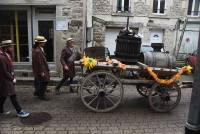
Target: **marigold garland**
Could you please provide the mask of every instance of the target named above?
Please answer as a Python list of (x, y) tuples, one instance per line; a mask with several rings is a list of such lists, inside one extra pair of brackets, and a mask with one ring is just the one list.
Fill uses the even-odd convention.
[(162, 84), (169, 85), (178, 80), (180, 77), (184, 72), (191, 73), (191, 71), (192, 67), (190, 66), (186, 66), (182, 67), (174, 76), (173, 75), (171, 79), (166, 79), (168, 80), (164, 79), (159, 79), (156, 73), (153, 72), (153, 68), (152, 67), (148, 67), (146, 68), (148, 72), (154, 79), (157, 83)]

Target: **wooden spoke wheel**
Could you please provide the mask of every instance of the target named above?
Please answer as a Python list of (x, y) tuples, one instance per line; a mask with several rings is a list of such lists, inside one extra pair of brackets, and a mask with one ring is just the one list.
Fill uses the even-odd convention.
[(106, 112), (110, 111), (114, 109), (119, 105), (122, 100), (123, 96), (123, 87), (121, 81), (116, 76), (109, 72), (105, 71), (95, 71), (90, 74), (83, 79), (80, 90), (81, 90), (81, 97), (82, 101), (86, 107), (93, 111), (98, 112)]
[(179, 103), (181, 98), (181, 89), (176, 82), (170, 85), (161, 85), (156, 83), (156, 84), (153, 85), (148, 97), (150, 106), (154, 111), (159, 112), (168, 112), (175, 108)]

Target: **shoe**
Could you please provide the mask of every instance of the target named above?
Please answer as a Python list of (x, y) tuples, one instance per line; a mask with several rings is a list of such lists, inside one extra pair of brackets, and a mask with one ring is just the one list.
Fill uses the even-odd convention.
[(7, 112), (0, 113), (0, 115), (8, 115), (12, 112), (10, 111), (5, 111)]
[(29, 116), (30, 114), (30, 113), (22, 111), (16, 114), (18, 115), (16, 116), (24, 118)]

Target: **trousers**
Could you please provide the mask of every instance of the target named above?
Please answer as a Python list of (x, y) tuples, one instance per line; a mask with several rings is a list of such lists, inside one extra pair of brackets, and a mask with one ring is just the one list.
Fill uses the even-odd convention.
[(45, 92), (47, 89), (48, 82), (43, 80), (41, 77), (35, 77), (34, 84), (35, 90), (34, 94), (40, 97), (44, 97), (45, 96)]
[[(22, 109), (17, 100), (17, 99), (16, 95), (12, 95), (11, 97), (10, 95), (10, 99), (12, 103), (12, 104), (14, 107), (17, 113), (19, 113)], [(0, 113), (3, 113), (4, 111), (3, 106), (7, 97), (0, 97)]]
[[(63, 77), (56, 87), (56, 90), (59, 91), (61, 87), (62, 87), (64, 83), (67, 83), (67, 85), (71, 84), (73, 80), (73, 77), (65, 76), (63, 76)], [(67, 80), (70, 79), (69, 81)]]

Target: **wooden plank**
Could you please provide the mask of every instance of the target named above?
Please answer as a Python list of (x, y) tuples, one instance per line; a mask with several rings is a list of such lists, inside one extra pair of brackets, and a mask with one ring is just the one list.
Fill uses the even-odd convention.
[(151, 84), (152, 82), (152, 84), (156, 82), (153, 80), (146, 80), (132, 79), (120, 79), (122, 83), (126, 85), (130, 85), (143, 84)]
[[(126, 71), (146, 71), (145, 66), (146, 68), (146, 65), (142, 63), (138, 63), (138, 65), (126, 65)], [(153, 67), (153, 71), (155, 71), (157, 73), (166, 73), (173, 74), (177, 72), (178, 72), (179, 69), (175, 69), (163, 68)], [(106, 62), (98, 62), (96, 67), (99, 68), (99, 67), (101, 68), (110, 69), (115, 68), (120, 69), (118, 65), (114, 66), (113, 64), (109, 64)], [(81, 66), (81, 62), (79, 61), (75, 61), (75, 65), (77, 65)]]

